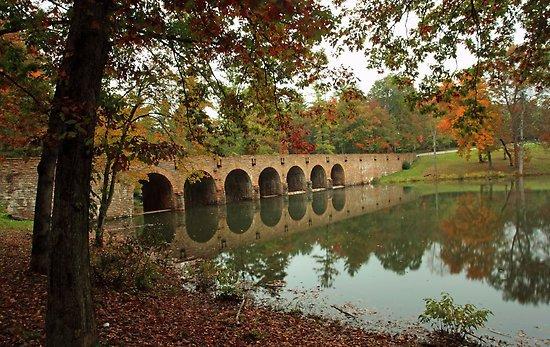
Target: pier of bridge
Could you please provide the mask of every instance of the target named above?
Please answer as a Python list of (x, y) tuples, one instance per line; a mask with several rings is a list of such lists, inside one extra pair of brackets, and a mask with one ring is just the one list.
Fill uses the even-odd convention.
[[(356, 154), (252, 155), (227, 157), (201, 156), (193, 157), (184, 168), (176, 168), (173, 163), (163, 162), (156, 166), (142, 166), (135, 169), (145, 173), (145, 178), (139, 181), (144, 212), (163, 210), (183, 210), (194, 206), (213, 205), (266, 198), (283, 195), (295, 195), (318, 190), (341, 188), (345, 186), (367, 184), (382, 176), (402, 170), (403, 161), (412, 162), (417, 155), (411, 153), (390, 154)], [(6, 206), (8, 213), (29, 218), (33, 212), (37, 178), (36, 169), (38, 158), (28, 159), (8, 159), (0, 162), (0, 204)], [(134, 209), (134, 187), (122, 180), (117, 185), (114, 198), (108, 214), (112, 217), (131, 215)]]

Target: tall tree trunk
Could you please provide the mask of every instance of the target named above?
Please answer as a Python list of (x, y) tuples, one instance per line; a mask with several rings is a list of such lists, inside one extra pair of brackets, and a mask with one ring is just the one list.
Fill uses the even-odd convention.
[(101, 195), (101, 199), (100, 203), (96, 229), (96, 239), (95, 237), (96, 245), (99, 247), (103, 246), (104, 242), (103, 238), (104, 232), (104, 226), (108, 210), (113, 198), (115, 186), (117, 175), (116, 169), (112, 166), (109, 160), (104, 173), (103, 180), (103, 185)]
[(489, 169), (493, 169), (493, 165), (491, 152), (489, 149), (487, 152), (487, 156), (489, 165)]
[(524, 137), (524, 120), (525, 106), (524, 104), (525, 102), (522, 98), (522, 109), (520, 113), (518, 137), (518, 156), (517, 175), (522, 176), (524, 172), (524, 143), (523, 145)]
[(112, 6), (110, 0), (74, 0), (69, 32), (61, 69), (57, 83), (52, 115), (64, 119), (63, 138), (60, 143), (55, 178), (55, 185), (50, 244), (50, 262), (48, 284), (48, 297), (46, 319), (46, 346), (91, 346), (96, 344), (96, 331), (91, 292), (89, 257), (90, 187), (93, 153), (93, 144), (96, 121), (96, 113), (100, 90), (109, 48), (109, 14)]
[(41, 156), (37, 171), (38, 175), (37, 188), (35, 202), (34, 218), (32, 240), (32, 247), (30, 263), (30, 270), (37, 273), (46, 275), (48, 271), (49, 261), (49, 235), (50, 231), (53, 197), (55, 169), (57, 160), (58, 148), (57, 142), (58, 132), (57, 117), (50, 115), (48, 123), (48, 131), (43, 142)]

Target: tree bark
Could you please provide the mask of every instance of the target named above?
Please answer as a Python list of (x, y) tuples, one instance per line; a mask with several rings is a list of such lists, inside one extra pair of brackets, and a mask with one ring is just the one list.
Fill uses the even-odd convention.
[(504, 158), (505, 160), (507, 156), (509, 160), (509, 162), (510, 167), (513, 167), (513, 162), (511, 154), (506, 146), (506, 145), (503, 139), (501, 137), (500, 141), (502, 144), (504, 152)]
[(40, 161), (37, 169), (38, 177), (35, 204), (30, 265), (30, 271), (37, 273), (47, 275), (49, 263), (49, 236), (51, 223), (55, 170), (58, 152), (57, 141), (58, 134), (57, 117), (50, 115), (48, 123), (48, 131), (43, 142)]
[(101, 195), (101, 199), (100, 203), (96, 229), (96, 235), (95, 242), (98, 247), (102, 247), (104, 243), (103, 237), (104, 231), (104, 226), (107, 214), (108, 209), (111, 203), (113, 198), (117, 174), (116, 168), (113, 167), (111, 160), (107, 160), (107, 161), (103, 177), (103, 185)]
[(89, 259), (90, 187), (93, 153), (93, 143), (96, 124), (96, 113), (100, 90), (109, 48), (111, 2), (107, 0), (74, 0), (69, 31), (53, 104), (52, 115), (64, 120), (55, 176), (54, 200), (50, 238), (50, 257), (46, 322), (46, 346), (93, 346), (97, 341), (91, 291)]

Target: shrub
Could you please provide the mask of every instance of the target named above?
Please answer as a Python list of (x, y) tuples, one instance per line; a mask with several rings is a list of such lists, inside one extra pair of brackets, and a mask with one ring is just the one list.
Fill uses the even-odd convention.
[(473, 335), (474, 331), (484, 326), (488, 317), (492, 312), (486, 309), (477, 309), (475, 305), (467, 304), (463, 306), (455, 305), (451, 296), (447, 293), (443, 292), (441, 301), (429, 298), (424, 299), (425, 303), (425, 311), (419, 316), (419, 320), (424, 323), (430, 323), (432, 327), (436, 327), (440, 330), (453, 335), (459, 335), (463, 338), (467, 335)]
[(210, 292), (220, 299), (227, 300), (236, 300), (242, 298), (248, 290), (247, 287), (248, 283), (240, 278), (239, 273), (234, 268), (218, 264), (211, 260), (206, 260), (198, 263), (191, 267), (191, 276), (193, 279), (196, 291)]
[(147, 252), (134, 240), (126, 240), (122, 242), (111, 244), (93, 250), (91, 258), (92, 273), (93, 279), (96, 284), (112, 287), (116, 289), (134, 290), (145, 291), (153, 288), (162, 276), (161, 269), (163, 265), (158, 258), (153, 257), (151, 253)]
[(411, 167), (411, 163), (407, 161), (403, 161), (402, 164), (402, 169), (405, 170), (409, 170)]

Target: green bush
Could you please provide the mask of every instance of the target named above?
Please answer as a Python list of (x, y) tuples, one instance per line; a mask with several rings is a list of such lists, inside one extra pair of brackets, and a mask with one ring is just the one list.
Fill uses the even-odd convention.
[(402, 164), (402, 169), (405, 170), (409, 170), (411, 167), (411, 163), (407, 161), (403, 161)]
[(162, 276), (161, 271), (162, 264), (149, 253), (145, 251), (135, 240), (125, 240), (124, 242), (107, 245), (101, 248), (93, 250), (91, 258), (92, 272), (93, 279), (96, 284), (111, 287), (118, 289), (146, 291), (153, 288)]
[(205, 260), (194, 265), (191, 269), (191, 277), (193, 278), (195, 289), (201, 292), (209, 292), (215, 295), (217, 298), (225, 300), (236, 300), (242, 298), (247, 290), (247, 283), (239, 277), (239, 272), (232, 268), (218, 264), (211, 260)]
[(468, 304), (463, 306), (455, 305), (451, 296), (447, 293), (443, 292), (441, 301), (429, 298), (424, 299), (425, 303), (425, 311), (419, 316), (419, 320), (423, 323), (429, 323), (437, 329), (452, 335), (459, 335), (463, 338), (467, 335), (472, 335), (478, 329), (484, 326), (489, 316), (492, 312), (486, 309), (477, 309), (476, 305)]

